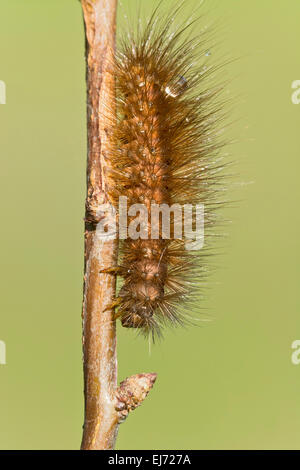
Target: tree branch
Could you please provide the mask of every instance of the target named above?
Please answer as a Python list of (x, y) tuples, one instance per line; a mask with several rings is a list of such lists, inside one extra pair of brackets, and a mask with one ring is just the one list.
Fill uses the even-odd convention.
[[(113, 309), (107, 309), (115, 297), (116, 283), (115, 276), (99, 272), (117, 264), (117, 240), (103, 241), (97, 235), (96, 226), (103, 214), (99, 213), (99, 206), (108, 202), (106, 194), (106, 184), (104, 172), (106, 154), (110, 148), (108, 131), (115, 107), (113, 75), (107, 71), (113, 59), (115, 39), (115, 25), (117, 0), (82, 0), (86, 34), (87, 90), (87, 124), (88, 140), (86, 209), (85, 224), (85, 262), (83, 316), (83, 342), (85, 397), (85, 418), (81, 449), (109, 449), (113, 448), (117, 433), (118, 417), (115, 407), (115, 391), (117, 384), (116, 329)], [(108, 204), (107, 211), (111, 210)]]
[(85, 410), (84, 427), (81, 448), (87, 450), (110, 449), (114, 447), (119, 424), (126, 418), (129, 412), (141, 404), (156, 381), (156, 374), (138, 374), (124, 380), (117, 389), (116, 327), (112, 306), (116, 292), (116, 276), (103, 271), (116, 266), (118, 255), (118, 239), (104, 241), (97, 232), (97, 224), (104, 218), (114, 217), (114, 212), (107, 195), (107, 169), (109, 165), (109, 156), (115, 145), (112, 141), (111, 129), (115, 122), (115, 79), (112, 66), (114, 58), (115, 38), (115, 28), (117, 0), (81, 0), (84, 15), (86, 36), (87, 92), (87, 123), (88, 145), (87, 168), (87, 188), (85, 222), (85, 265), (84, 272), (83, 325), (84, 392), (85, 400)]

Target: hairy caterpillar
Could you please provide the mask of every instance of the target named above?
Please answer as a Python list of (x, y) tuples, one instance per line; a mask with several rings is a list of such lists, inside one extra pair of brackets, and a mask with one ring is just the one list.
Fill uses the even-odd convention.
[(186, 33), (192, 25), (174, 28), (176, 14), (163, 17), (159, 22), (157, 9), (144, 30), (123, 39), (116, 56), (115, 76), (117, 83), (117, 97), (118, 121), (113, 131), (117, 148), (111, 155), (109, 198), (116, 208), (120, 197), (126, 195), (129, 207), (135, 204), (143, 204), (147, 211), (148, 217), (143, 238), (133, 239), (129, 237), (121, 242), (121, 257), (117, 273), (124, 279), (116, 301), (117, 313), (124, 327), (138, 328), (145, 334), (159, 335), (162, 326), (167, 323), (180, 324), (186, 321), (182, 306), (185, 302), (193, 299), (195, 289), (206, 274), (206, 263), (207, 249), (196, 251), (188, 251), (185, 238), (175, 237), (175, 225), (178, 221), (174, 215), (170, 223), (170, 236), (166, 238), (161, 223), (158, 229), (158, 238), (152, 238), (151, 224), (152, 220), (151, 209), (153, 204), (171, 206), (176, 203), (182, 206), (204, 204), (205, 235), (215, 223), (215, 209), (219, 204), (217, 187), (221, 176), (217, 173), (221, 167), (216, 156), (222, 144), (216, 137), (218, 128), (220, 103), (217, 99), (220, 89), (206, 84), (215, 68), (205, 66), (208, 53), (205, 32), (192, 37)]

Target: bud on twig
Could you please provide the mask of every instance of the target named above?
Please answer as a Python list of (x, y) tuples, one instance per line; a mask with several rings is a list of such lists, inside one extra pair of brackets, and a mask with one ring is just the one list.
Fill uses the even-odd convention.
[(152, 388), (155, 382), (157, 377), (157, 373), (144, 373), (142, 374), (137, 374), (129, 377), (122, 381), (119, 387), (116, 391), (116, 405), (115, 407), (118, 413), (119, 417), (119, 423), (125, 420), (129, 413), (131, 411), (140, 406)]

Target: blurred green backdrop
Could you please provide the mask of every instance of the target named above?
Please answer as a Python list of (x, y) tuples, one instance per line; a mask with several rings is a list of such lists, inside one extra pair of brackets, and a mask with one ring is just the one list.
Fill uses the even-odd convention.
[[(143, 371), (157, 371), (158, 380), (148, 399), (121, 427), (117, 444), (118, 449), (176, 449), (300, 448), (300, 367), (291, 363), (291, 341), (300, 338), (299, 293), (299, 149), (300, 106), (291, 103), (291, 82), (300, 78), (299, 35), (300, 4), (298, 0), (206, 0), (209, 20), (217, 20), (221, 31), (217, 54), (239, 59), (226, 68), (226, 78), (233, 78), (226, 90), (236, 99), (229, 133), (237, 142), (229, 148), (237, 173), (230, 196), (240, 202), (226, 213), (234, 222), (225, 230), (230, 234), (224, 243), (224, 254), (215, 261), (219, 268), (213, 276), (205, 305), (212, 319), (205, 327), (167, 333), (164, 341), (152, 348), (150, 356), (147, 342), (120, 328), (118, 334), (119, 378)], [(84, 36), (80, 3), (75, 0), (0, 0), (0, 77), (7, 85), (7, 105), (0, 105), (1, 197), (1, 295), (0, 340), (5, 341), (7, 349), (7, 364), (0, 367), (0, 449), (76, 449), (80, 445), (83, 416), (81, 345), (81, 314), (86, 146)], [(129, 4), (132, 12), (136, 12), (135, 1), (123, 0), (121, 19)], [(177, 1), (165, 0), (173, 8)], [(150, 9), (154, 2), (147, 0)]]

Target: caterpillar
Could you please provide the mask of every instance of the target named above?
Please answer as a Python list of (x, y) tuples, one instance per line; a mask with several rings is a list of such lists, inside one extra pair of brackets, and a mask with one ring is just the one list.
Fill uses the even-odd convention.
[[(175, 24), (179, 7), (173, 15), (161, 16), (156, 9), (144, 30), (132, 33), (122, 39), (116, 53), (114, 73), (116, 78), (117, 104), (117, 123), (113, 128), (113, 137), (117, 149), (110, 155), (109, 186), (109, 199), (116, 208), (120, 197), (127, 197), (128, 207), (138, 204), (144, 206), (148, 216), (143, 228), (143, 236), (133, 239), (129, 237), (120, 241), (121, 253), (117, 273), (123, 280), (115, 303), (116, 315), (124, 327), (137, 329), (146, 335), (159, 336), (165, 324), (178, 325), (189, 321), (185, 312), (196, 298), (198, 288), (204, 283), (207, 271), (208, 242), (207, 237), (216, 220), (216, 210), (220, 204), (218, 186), (222, 177), (222, 165), (218, 160), (219, 149), (225, 144), (217, 138), (222, 103), (218, 98), (222, 87), (213, 85), (213, 73), (219, 68), (205, 66), (210, 53), (207, 47), (207, 33), (193, 34), (192, 23), (182, 26)], [(204, 205), (205, 247), (197, 251), (188, 250), (185, 236), (176, 236), (176, 224), (182, 221), (183, 213), (171, 216), (168, 237), (164, 232), (161, 221), (156, 229), (156, 239), (152, 235), (154, 218), (151, 211), (153, 206), (171, 207), (175, 204), (180, 207)], [(196, 216), (193, 212), (192, 221), (194, 226)], [(129, 222), (134, 219), (129, 213)]]

